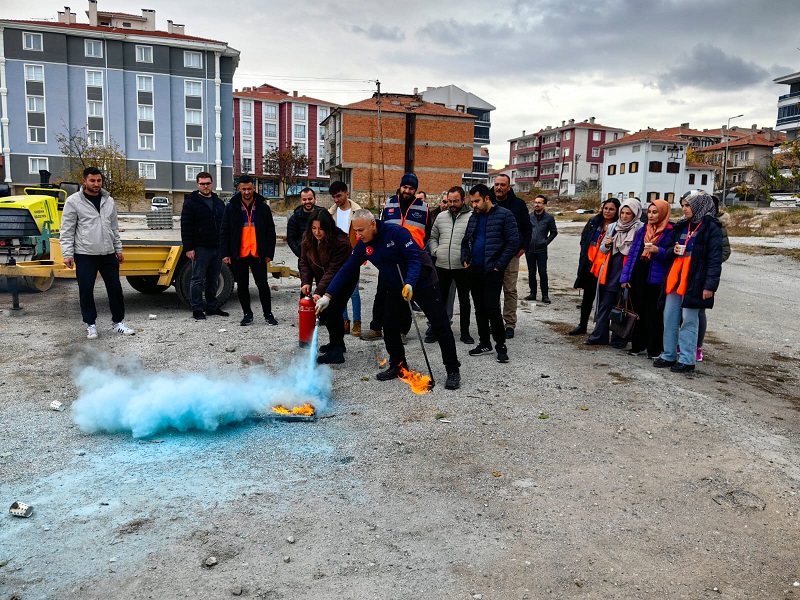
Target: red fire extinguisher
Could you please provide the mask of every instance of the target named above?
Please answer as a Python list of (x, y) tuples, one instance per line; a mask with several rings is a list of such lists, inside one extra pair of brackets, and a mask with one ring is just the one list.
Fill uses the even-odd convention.
[(300, 348), (309, 346), (313, 337), (316, 319), (315, 310), (315, 303), (311, 295), (300, 298), (298, 312), (298, 321), (299, 343)]

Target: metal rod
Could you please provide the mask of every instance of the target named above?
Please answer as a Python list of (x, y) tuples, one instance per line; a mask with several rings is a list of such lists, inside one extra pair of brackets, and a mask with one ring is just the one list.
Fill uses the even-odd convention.
[[(409, 309), (411, 312), (412, 320), (414, 323), (418, 337), (429, 373), (430, 381), (429, 389), (435, 387), (435, 382), (422, 336), (416, 319), (413, 313), (413, 310), (411, 306), (411, 300), (408, 300)], [(405, 286), (405, 283), (399, 263), (397, 266), (402, 285)]]

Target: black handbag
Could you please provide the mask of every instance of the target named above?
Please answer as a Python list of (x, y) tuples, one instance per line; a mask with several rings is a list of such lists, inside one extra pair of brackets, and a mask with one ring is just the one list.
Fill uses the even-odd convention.
[(638, 314), (633, 311), (629, 296), (629, 289), (625, 288), (622, 293), (618, 296), (617, 302), (610, 314), (610, 329), (613, 334), (624, 340), (629, 340), (632, 334), (637, 321), (639, 318)]

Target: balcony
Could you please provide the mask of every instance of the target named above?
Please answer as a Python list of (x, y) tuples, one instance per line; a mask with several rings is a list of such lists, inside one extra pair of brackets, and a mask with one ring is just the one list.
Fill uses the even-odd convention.
[(796, 92), (794, 92), (787, 94), (779, 96), (778, 100), (779, 102), (785, 100), (792, 98), (800, 98), (800, 91)]

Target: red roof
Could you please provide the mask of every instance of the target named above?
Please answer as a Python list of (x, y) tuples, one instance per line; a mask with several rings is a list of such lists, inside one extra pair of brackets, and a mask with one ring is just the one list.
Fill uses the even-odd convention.
[(129, 34), (191, 41), (210, 42), (217, 44), (227, 44), (226, 42), (182, 34), (172, 33), (164, 31), (150, 31), (128, 28), (117, 28), (102, 26), (93, 26), (89, 24), (79, 23), (73, 23), (69, 24), (65, 23), (49, 21), (21, 20), (7, 20), (4, 22), (17, 23), (24, 25), (33, 25), (58, 29), (70, 29), (89, 32), (106, 33)]
[(638, 141), (652, 141), (670, 143), (680, 143), (684, 144), (688, 143), (685, 139), (653, 129), (646, 129), (635, 133), (624, 136), (617, 140), (606, 143), (603, 147), (627, 144)]
[[(450, 117), (455, 117), (475, 119), (474, 115), (464, 113), (422, 100), (418, 96), (395, 94), (381, 96), (381, 112), (404, 113), (412, 112), (416, 114)], [(373, 97), (341, 107), (345, 109), (377, 111), (376, 99), (373, 95)]]
[(236, 98), (247, 98), (270, 102), (280, 103), (287, 102), (302, 102), (312, 104), (318, 104), (330, 106), (339, 106), (329, 101), (317, 99), (305, 96), (297, 96), (286, 94), (279, 94), (267, 92), (261, 92), (253, 90), (251, 91), (235, 91), (233, 95)]
[(686, 164), (686, 168), (691, 169), (698, 169), (715, 170), (719, 167), (711, 165), (705, 163), (693, 161), (688, 161), (687, 159)]
[(785, 140), (785, 134), (778, 132), (774, 132), (771, 137), (773, 139), (768, 139), (762, 134), (751, 134), (734, 140), (730, 140), (727, 144), (723, 142), (698, 150), (704, 152), (723, 150), (727, 147), (729, 148), (749, 146), (775, 147), (781, 145)]

